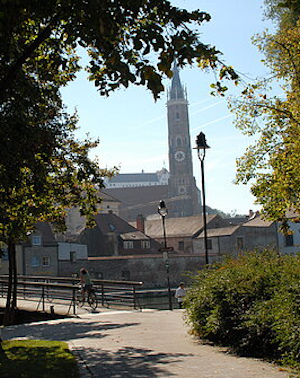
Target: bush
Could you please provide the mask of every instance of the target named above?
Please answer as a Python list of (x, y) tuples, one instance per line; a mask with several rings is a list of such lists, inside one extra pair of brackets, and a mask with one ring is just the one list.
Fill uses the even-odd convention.
[(247, 253), (208, 267), (198, 273), (193, 279), (193, 284), (185, 300), (188, 321), (191, 325), (193, 332), (203, 338), (224, 345), (229, 346), (241, 354), (259, 357), (265, 357), (299, 367), (300, 353), (300, 256), (280, 256), (273, 251), (268, 251)]

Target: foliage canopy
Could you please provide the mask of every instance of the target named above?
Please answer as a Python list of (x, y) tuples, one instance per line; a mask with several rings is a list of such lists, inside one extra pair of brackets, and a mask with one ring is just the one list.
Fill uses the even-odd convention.
[[(255, 182), (252, 186), (252, 191), (258, 202), (263, 205), (263, 211), (268, 219), (283, 222), (283, 228), (287, 230), (287, 215), (290, 210), (300, 212), (300, 178), (299, 174), (300, 150), (299, 140), (300, 120), (299, 106), (300, 100), (300, 41), (299, 1), (285, 1), (267, 0), (267, 15), (277, 22), (277, 30), (272, 34), (266, 32), (255, 38), (254, 42), (265, 56), (264, 62), (269, 69), (271, 75), (270, 79), (258, 81), (252, 85), (248, 85), (242, 93), (241, 97), (232, 101), (231, 106), (233, 111), (236, 115), (236, 125), (244, 134), (257, 137), (256, 142), (247, 149), (245, 154), (238, 161), (237, 182), (242, 183)], [(271, 84), (275, 82), (282, 92), (278, 95), (273, 95)]]

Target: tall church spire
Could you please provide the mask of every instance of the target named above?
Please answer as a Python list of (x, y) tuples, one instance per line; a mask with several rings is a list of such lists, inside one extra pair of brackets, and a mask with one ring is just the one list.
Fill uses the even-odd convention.
[(174, 61), (173, 68), (173, 76), (170, 90), (169, 91), (169, 100), (186, 99), (185, 96), (184, 90), (180, 80), (178, 67), (176, 61)]
[(173, 67), (173, 76), (171, 86), (168, 92), (167, 110), (168, 114), (169, 158), (169, 170), (170, 174), (168, 184), (168, 197), (174, 200), (172, 206), (169, 210), (170, 215), (174, 217), (191, 216), (200, 213), (200, 206), (198, 198), (198, 191), (193, 173), (192, 156), (192, 151), (190, 141), (188, 109), (188, 103), (186, 94), (180, 80), (178, 68), (175, 60)]

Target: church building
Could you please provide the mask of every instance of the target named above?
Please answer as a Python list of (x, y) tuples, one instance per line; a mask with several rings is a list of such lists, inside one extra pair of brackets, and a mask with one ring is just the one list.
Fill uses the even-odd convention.
[(109, 180), (106, 186), (105, 192), (121, 201), (120, 210), (120, 216), (127, 221), (134, 221), (140, 213), (145, 217), (150, 217), (156, 215), (158, 206), (160, 200), (164, 200), (167, 207), (169, 217), (182, 217), (193, 216), (201, 213), (201, 205), (200, 192), (196, 185), (195, 179), (193, 173), (192, 151), (189, 128), (188, 104), (186, 91), (181, 83), (178, 68), (174, 62), (172, 83), (168, 93), (167, 105), (168, 121), (169, 170), (164, 168), (160, 171), (153, 173), (119, 174), (115, 177)]

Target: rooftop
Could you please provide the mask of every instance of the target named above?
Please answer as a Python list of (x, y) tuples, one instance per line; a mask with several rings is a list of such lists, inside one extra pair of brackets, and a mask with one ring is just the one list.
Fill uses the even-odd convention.
[[(165, 218), (166, 231), (167, 237), (175, 237), (192, 236), (198, 232), (203, 228), (203, 219), (202, 214), (198, 216), (189, 217), (171, 218)], [(163, 237), (162, 223), (161, 219), (157, 219), (153, 220), (145, 220), (145, 234), (153, 238), (158, 238)], [(208, 223), (218, 216), (216, 215), (207, 215), (207, 223)]]
[(119, 174), (115, 176), (109, 180), (109, 184), (118, 183), (124, 183), (145, 182), (159, 182), (159, 181), (157, 173), (147, 173), (141, 172), (143, 173), (135, 173)]

